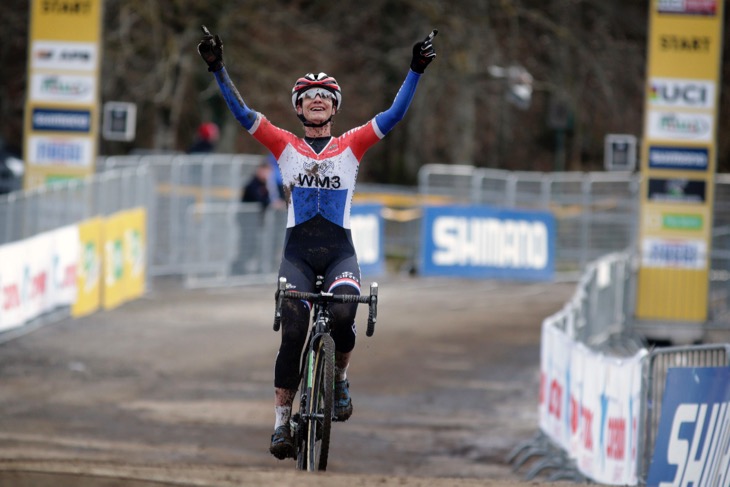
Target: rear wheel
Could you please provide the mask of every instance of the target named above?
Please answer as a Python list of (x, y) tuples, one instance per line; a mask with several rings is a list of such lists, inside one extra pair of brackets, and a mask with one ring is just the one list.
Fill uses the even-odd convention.
[(331, 426), (333, 414), (334, 393), (333, 389), (334, 383), (334, 343), (332, 337), (328, 335), (322, 335), (315, 346), (314, 351), (311, 388), (309, 390), (308, 403), (306, 419), (306, 437), (305, 441), (306, 467), (307, 471), (326, 470), (327, 465)]

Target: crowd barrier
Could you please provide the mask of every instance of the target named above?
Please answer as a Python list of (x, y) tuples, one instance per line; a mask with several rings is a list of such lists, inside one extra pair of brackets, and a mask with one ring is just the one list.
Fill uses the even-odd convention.
[[(539, 431), (535, 437), (517, 446), (507, 458), (515, 471), (525, 470), (525, 477), (531, 480), (543, 474), (550, 480), (588, 480), (608, 485), (646, 485), (652, 462), (670, 462), (679, 456), (683, 466), (688, 460), (675, 452), (676, 445), (668, 445), (667, 425), (659, 424), (668, 376), (673, 369), (696, 370), (707, 367), (727, 367), (730, 363), (730, 344), (716, 344), (648, 349), (640, 338), (632, 333), (626, 313), (630, 304), (626, 290), (630, 287), (629, 269), (632, 257), (630, 253), (609, 254), (589, 264), (582, 276), (570, 301), (558, 312), (544, 320), (542, 327), (540, 362), (540, 384), (538, 405)], [(730, 457), (730, 436), (716, 440), (716, 454), (706, 454), (696, 468), (719, 476), (728, 463), (715, 464)], [(658, 461), (654, 456), (658, 449), (664, 454)], [(707, 483), (698, 485), (716, 486), (725, 484)], [(682, 389), (673, 392), (682, 396)]]
[[(552, 174), (514, 173), (461, 166), (425, 166), (419, 176), (419, 193), (396, 198), (364, 190), (366, 199), (353, 206), (353, 232), (364, 273), (383, 273), (385, 256), (397, 248), (411, 271), (440, 274), (439, 265), (451, 265), (447, 273), (481, 272), (495, 262), (503, 264), (492, 277), (510, 277), (520, 263), (540, 270), (535, 277), (549, 279), (556, 275), (575, 275), (579, 280), (574, 296), (559, 313), (544, 320), (541, 344), (539, 435), (509, 455), (516, 470), (529, 463), (528, 478), (549, 471), (551, 478), (590, 479), (619, 486), (644, 483), (661, 429), (657, 420), (669, 364), (699, 367), (728, 364), (728, 350), (721, 347), (648, 350), (626, 323), (631, 310), (633, 267), (631, 252), (622, 252), (635, 241), (637, 175), (625, 174)], [(14, 285), (3, 279), (0, 321), (7, 331), (20, 328), (56, 309), (81, 314), (118, 305), (142, 293), (148, 276), (180, 275), (188, 286), (219, 286), (274, 277), (283, 241), (286, 213), (239, 202), (240, 188), (263, 158), (259, 156), (207, 155), (173, 155), (103, 158), (98, 165), (103, 171), (91, 178), (0, 196), (0, 261), (24, 263), (10, 272)], [(730, 178), (717, 177), (714, 238), (719, 243), (712, 252), (711, 315), (718, 322), (730, 310), (730, 255), (725, 244), (730, 236)], [(475, 242), (462, 239), (459, 232), (466, 227), (504, 251), (505, 242), (512, 247), (501, 253), (480, 253)], [(71, 282), (69, 256), (76, 251), (80, 257), (76, 262), (76, 286), (74, 292), (57, 284)], [(441, 213), (436, 205), (424, 209), (424, 201), (443, 203), (452, 208)], [(49, 261), (30, 262), (27, 255), (49, 255)], [(448, 242), (459, 238), (460, 252), (451, 252)], [(132, 255), (128, 269), (122, 261)], [(60, 241), (64, 250), (54, 250)]]
[(146, 211), (143, 207), (115, 212), (105, 217), (98, 217), (38, 234), (28, 238), (0, 245), (1, 278), (0, 283), (0, 330), (4, 339), (13, 336), (12, 332), (54, 312), (58, 316), (83, 316), (94, 312), (101, 308), (112, 309), (143, 294), (146, 286), (145, 252), (146, 246)]

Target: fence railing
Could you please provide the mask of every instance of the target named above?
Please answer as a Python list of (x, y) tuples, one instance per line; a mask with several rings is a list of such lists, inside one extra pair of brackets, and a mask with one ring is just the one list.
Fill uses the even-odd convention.
[[(191, 208), (203, 204), (225, 204), (238, 205), (242, 187), (265, 157), (254, 155), (173, 155), (107, 157), (100, 160), (99, 166), (102, 171), (114, 168), (147, 167), (155, 189), (150, 210), (150, 233), (148, 270), (149, 276), (184, 275), (188, 267), (187, 257), (196, 255), (188, 237), (194, 234), (188, 225), (196, 221), (189, 219)], [(230, 242), (237, 237), (232, 233), (238, 229), (230, 226), (218, 226), (216, 240)]]
[[(229, 285), (275, 274), (283, 241), (285, 212), (261, 212), (259, 205), (239, 204), (240, 189), (263, 157), (227, 155), (201, 156), (166, 156), (112, 157), (99, 160), (102, 172), (88, 178), (0, 196), (0, 244), (16, 241), (98, 215), (108, 215), (123, 209), (144, 206), (148, 215), (148, 274), (153, 275), (185, 275), (188, 286)], [(631, 309), (636, 256), (630, 250), (636, 238), (639, 181), (635, 175), (599, 173), (575, 174), (540, 174), (480, 169), (464, 166), (425, 166), (419, 176), (419, 194), (445, 197), (450, 201), (547, 210), (555, 213), (558, 231), (557, 254), (558, 272), (574, 273), (579, 279), (575, 294), (555, 323), (571, 333), (574, 339), (604, 353), (627, 357), (644, 345), (626, 324)], [(645, 475), (654, 441), (666, 369), (671, 366), (727, 365), (730, 352), (727, 347), (685, 347), (651, 351), (642, 384), (643, 410), (646, 426), (640, 447), (639, 479)], [(730, 302), (730, 175), (717, 175), (710, 294), (711, 315), (717, 320), (728, 317)], [(418, 254), (418, 208), (386, 208), (386, 239), (396, 243), (410, 259)]]
[[(578, 377), (587, 377), (593, 382), (601, 380), (601, 374), (585, 368), (587, 361), (567, 359), (564, 355), (580, 348), (578, 344), (586, 345), (593, 352), (611, 357), (626, 358), (638, 357), (641, 361), (640, 373), (639, 408), (635, 459), (629, 459), (635, 466), (635, 480), (638, 485), (645, 485), (658, 434), (660, 415), (668, 370), (672, 367), (713, 367), (730, 365), (730, 344), (712, 344), (648, 349), (645, 340), (633, 333), (628, 314), (631, 308), (631, 272), (633, 256), (630, 252), (608, 254), (589, 264), (579, 280), (572, 297), (560, 311), (545, 320), (544, 326), (555, 327), (572, 344), (568, 346), (563, 342), (542, 339), (541, 348), (541, 376), (541, 382), (546, 390), (553, 366), (553, 379), (563, 383), (561, 388), (565, 394), (578, 388), (570, 381)], [(565, 430), (550, 428), (550, 423), (541, 417), (541, 429), (535, 437), (515, 447), (507, 459), (515, 472), (525, 468), (524, 476), (531, 481), (539, 475), (545, 475), (549, 481), (564, 479), (583, 481), (588, 475), (580, 465), (579, 454), (566, 450), (566, 445), (574, 445), (573, 441), (565, 441)], [(568, 424), (569, 403), (573, 409), (571, 398), (549, 414), (557, 424)], [(541, 393), (541, 414), (545, 411), (543, 402), (550, 402), (544, 389)], [(580, 427), (571, 417), (571, 429)], [(627, 448), (623, 451), (629, 456), (631, 448)], [(583, 408), (583, 404), (577, 404), (578, 411)], [(620, 396), (612, 398), (621, 402)], [(547, 362), (548, 372), (543, 369)], [(554, 361), (562, 362), (556, 366)]]
[(639, 450), (641, 455), (639, 465), (638, 478), (645, 484), (651, 462), (657, 435), (668, 370), (672, 367), (718, 367), (730, 365), (730, 344), (709, 344), (704, 345), (660, 348), (653, 350), (646, 361), (642, 403), (642, 419), (640, 423), (644, 429)]
[(97, 215), (106, 216), (123, 209), (138, 207), (151, 208), (154, 191), (153, 182), (150, 176), (150, 167), (146, 165), (136, 166), (112, 170), (90, 176), (88, 178), (63, 181), (29, 190), (12, 192), (0, 196), (0, 244), (13, 242), (33, 236), (45, 231), (76, 223)]
[[(419, 193), (425, 196), (446, 196), (458, 202), (516, 208), (530, 208), (550, 211), (555, 215), (557, 231), (556, 254), (556, 268), (559, 273), (575, 272), (576, 278), (588, 263), (606, 254), (635, 248), (638, 233), (640, 174), (627, 172), (557, 173), (516, 172), (456, 165), (431, 164), (423, 166), (419, 172)], [(715, 178), (715, 196), (712, 235), (712, 244), (708, 312), (708, 326), (730, 327), (730, 174), (717, 174)]]

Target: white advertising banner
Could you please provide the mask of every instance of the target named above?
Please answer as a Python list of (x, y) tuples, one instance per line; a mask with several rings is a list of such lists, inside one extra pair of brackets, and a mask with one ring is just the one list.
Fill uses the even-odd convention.
[(0, 331), (2, 331), (22, 325), (25, 321), (24, 309), (22, 305), (23, 280), (25, 260), (25, 256), (24, 241), (0, 246), (0, 262), (3, 264), (0, 267)]
[(575, 443), (578, 448), (570, 453), (575, 456), (579, 470), (593, 480), (606, 485), (637, 485), (636, 475), (638, 438), (637, 432), (640, 409), (641, 367), (646, 351), (642, 351), (632, 357), (621, 360), (596, 353), (584, 348), (586, 352), (583, 364), (584, 368), (583, 375), (592, 379), (584, 381), (584, 395), (581, 403), (577, 435), (580, 440)]
[(50, 232), (46, 232), (24, 240), (0, 246), (0, 332), (18, 327), (39, 316), (60, 306), (69, 306), (75, 302), (77, 294), (76, 271), (80, 255), (80, 247), (78, 227), (73, 225)]
[(565, 309), (543, 321), (541, 333), (540, 388), (539, 420), (541, 430), (574, 459), (580, 472), (596, 482), (609, 485), (637, 485), (638, 428), (641, 402), (642, 363), (648, 351), (642, 350), (634, 356), (620, 359), (603, 355), (572, 339), (570, 334), (563, 332), (561, 328), (568, 325), (570, 311)]
[(563, 331), (549, 322), (544, 326), (547, 345), (546, 353), (545, 398), (545, 407), (540, 416), (542, 430), (557, 444), (565, 449), (569, 449), (569, 409), (570, 365), (572, 341)]
[(72, 305), (76, 300), (78, 290), (77, 285), (77, 275), (81, 253), (79, 229), (78, 225), (71, 225), (54, 231), (52, 235), (54, 254), (51, 271), (52, 307)]
[(93, 42), (81, 42), (36, 40), (32, 42), (31, 53), (31, 69), (36, 70), (67, 71), (76, 71), (95, 72), (98, 67), (98, 62), (97, 43)]
[(586, 383), (591, 382), (595, 382), (595, 377), (591, 376), (587, 364), (588, 359), (590, 352), (583, 344), (577, 343), (574, 347), (571, 355), (570, 376), (571, 382), (570, 386), (571, 394), (570, 402), (571, 406), (570, 415), (570, 435), (569, 452), (579, 452), (585, 440), (583, 425), (587, 422), (585, 416), (587, 410), (583, 406), (585, 402), (586, 390)]
[(95, 160), (93, 141), (91, 137), (85, 136), (70, 137), (68, 136), (30, 136), (28, 140), (29, 144), (30, 157), (34, 160), (37, 165), (42, 166), (92, 167)]
[(63, 103), (81, 105), (89, 105), (95, 102), (96, 96), (96, 76), (90, 75), (74, 74), (76, 75), (63, 74), (35, 73), (31, 76), (30, 85), (30, 101), (35, 102), (44, 102)]
[(25, 240), (25, 246), (23, 254), (24, 266), (22, 302), (25, 320), (29, 320), (38, 316), (49, 309), (51, 300), (48, 286), (51, 264), (53, 256), (52, 239), (50, 233), (43, 233)]

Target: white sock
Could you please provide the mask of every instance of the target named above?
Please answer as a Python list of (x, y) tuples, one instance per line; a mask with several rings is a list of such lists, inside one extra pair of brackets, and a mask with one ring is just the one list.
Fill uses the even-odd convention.
[(343, 368), (342, 368), (335, 366), (335, 380), (338, 382), (342, 381), (347, 379), (347, 367)]
[(275, 425), (274, 429), (279, 428), (277, 427), (287, 424), (288, 426), (291, 416), (291, 406), (275, 406)]

